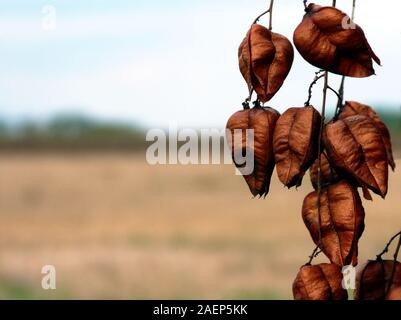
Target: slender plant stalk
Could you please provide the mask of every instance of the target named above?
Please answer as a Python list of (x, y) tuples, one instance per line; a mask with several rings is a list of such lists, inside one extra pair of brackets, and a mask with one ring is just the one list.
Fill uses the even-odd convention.
[(273, 28), (273, 24), (272, 26), (273, 20), (273, 10), (274, 0), (270, 0), (269, 15), (269, 30), (271, 31)]
[(256, 24), (260, 19), (261, 18), (268, 13), (269, 13), (269, 10), (266, 11), (261, 14), (254, 20), (253, 24)]
[(385, 292), (385, 296), (387, 296), (388, 292), (390, 289), (394, 279), (396, 267), (396, 263), (398, 258), (399, 252), (401, 248), (401, 231), (396, 234), (390, 239), (381, 253), (377, 255), (377, 259), (378, 261), (382, 260), (382, 256), (388, 252), (391, 245), (394, 240), (399, 236), (399, 240), (393, 257), (393, 263), (392, 272), (389, 281), (386, 285)]
[(312, 253), (309, 257), (309, 261), (304, 265), (309, 266), (310, 266), (314, 258), (315, 258), (323, 251), (319, 250), (319, 246), (316, 246)]
[[(317, 214), (319, 237), (319, 241), (318, 246), (321, 250), (323, 246), (322, 242), (321, 223), (321, 206), (322, 184), (321, 182), (322, 178), (321, 169), (322, 161), (321, 163), (322, 143), (322, 135), (325, 123), (325, 119), (327, 98), (327, 92), (329, 87), (328, 82), (328, 71), (324, 71), (324, 77), (323, 98), (321, 114), (321, 120), (319, 133), (318, 144), (318, 166), (317, 189)], [(310, 257), (309, 265), (311, 263), (317, 252), (317, 247)], [(333, 0), (332, 6), (335, 7), (336, 5), (336, 0)], [(305, 7), (306, 5), (305, 1), (304, 3)]]
[[(338, 90), (340, 96), (338, 99), (338, 101), (336, 109), (335, 118), (337, 118), (339, 114), (340, 110), (341, 111), (344, 98), (344, 94), (345, 78), (347, 77), (343, 76), (342, 77), (342, 78), (340, 86), (339, 91)], [(356, 4), (356, 0), (353, 0), (352, 14), (351, 17), (352, 22), (354, 21), (355, 15)]]
[(394, 255), (393, 259), (394, 258), (393, 262), (392, 271), (389, 283), (388, 283), (386, 291), (386, 297), (392, 285), (394, 278), (396, 269), (396, 265), (398, 257), (399, 252), (401, 247), (401, 235), (400, 233), (399, 240)]
[(386, 245), (382, 252), (376, 256), (378, 260), (382, 259), (382, 256), (388, 252), (390, 246), (395, 239), (399, 236), (401, 237), (401, 231), (399, 232), (392, 237)]
[(315, 72), (315, 77), (313, 81), (311, 83), (308, 90), (308, 98), (304, 105), (309, 107), (312, 96), (312, 90), (314, 86), (320, 79), (324, 77), (324, 74), (320, 74), (325, 70), (322, 70)]
[(328, 79), (328, 73), (329, 72), (325, 71), (324, 76), (323, 99), (321, 114), (321, 120), (319, 133), (318, 146), (318, 162), (317, 193), (317, 208), (319, 237), (319, 247), (323, 248), (321, 229), (321, 203), (322, 185), (321, 181), (322, 179), (321, 168), (322, 164), (321, 160), (322, 146), (322, 137), (325, 121), (326, 105), (327, 101)]
[(270, 0), (270, 2), (269, 9), (260, 14), (254, 21), (253, 24), (259, 23), (257, 22), (265, 15), (269, 13), (269, 30), (272, 30), (273, 10), (274, 0)]

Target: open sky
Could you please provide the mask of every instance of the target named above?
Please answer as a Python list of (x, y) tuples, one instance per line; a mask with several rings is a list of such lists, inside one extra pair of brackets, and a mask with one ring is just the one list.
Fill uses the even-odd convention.
[[(153, 127), (166, 127), (172, 122), (182, 126), (203, 127), (224, 126), (229, 115), (239, 109), (247, 93), (247, 88), (238, 69), (237, 48), (254, 18), (266, 9), (269, 1), (265, 0), (190, 0), (149, 1), (141, 0), (46, 0), (0, 0), (0, 116), (15, 120), (26, 118), (44, 119), (61, 112), (79, 112), (104, 119), (131, 121)], [(362, 26), (374, 50), (382, 61), (382, 67), (376, 67), (377, 75), (366, 79), (348, 79), (346, 85), (346, 99), (374, 104), (382, 103), (401, 108), (401, 21), (399, 17), (401, 2), (396, 0), (357, 0), (356, 22)], [(268, 104), (280, 110), (294, 106), (302, 106), (306, 99), (307, 89), (317, 69), (307, 64), (296, 52), (293, 69), (281, 90)], [(290, 38), (303, 15), (302, 0), (275, 0), (273, 30)], [(55, 26), (49, 29), (42, 27), (53, 7), (55, 11)], [(338, 7), (347, 12), (351, 12), (352, 0), (337, 0)], [(316, 87), (312, 102), (319, 109), (321, 104), (321, 87)], [(330, 76), (332, 87), (338, 87), (339, 76)], [(319, 4), (330, 4), (332, 1), (322, 0)], [(262, 18), (261, 23), (266, 24), (268, 18)], [(331, 96), (329, 102), (334, 103), (336, 98)]]

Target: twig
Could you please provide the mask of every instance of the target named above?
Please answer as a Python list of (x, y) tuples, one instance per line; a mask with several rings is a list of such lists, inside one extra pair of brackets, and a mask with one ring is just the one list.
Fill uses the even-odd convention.
[(254, 24), (258, 23), (261, 18), (268, 13), (269, 13), (269, 30), (272, 30), (273, 11), (274, 0), (270, 0), (270, 2), (269, 9), (264, 12), (257, 17), (254, 21), (253, 24)]
[(321, 204), (322, 182), (321, 184), (322, 176), (321, 171), (322, 163), (321, 159), (322, 147), (322, 136), (325, 122), (326, 104), (327, 100), (328, 80), (328, 72), (325, 70), (324, 77), (323, 100), (321, 114), (321, 119), (319, 135), (318, 140), (318, 168), (317, 191), (317, 208), (319, 237), (319, 247), (323, 246), (322, 242), (321, 225)]
[(317, 256), (323, 251), (319, 250), (319, 246), (316, 246), (316, 247), (313, 251), (311, 255), (309, 257), (309, 261), (304, 265), (309, 266), (312, 264), (313, 259), (317, 257)]
[(338, 94), (339, 94), (339, 96), (337, 104), (334, 115), (334, 119), (335, 121), (337, 120), (339, 116), (342, 111), (343, 107), (344, 91), (345, 78), (343, 75), (341, 82), (341, 83)]
[(401, 231), (399, 232), (392, 237), (386, 245), (382, 252), (381, 253), (377, 255), (377, 260), (381, 260), (383, 255), (387, 253), (389, 249), (390, 246), (395, 239), (399, 236), (401, 237)]
[[(340, 87), (338, 93), (339, 91), (340, 96), (338, 99), (338, 101), (335, 114), (335, 120), (337, 119), (342, 110), (343, 105), (344, 93), (345, 80), (345, 76), (342, 76), (342, 79)], [(355, 15), (356, 4), (356, 0), (353, 0), (352, 14), (351, 17), (352, 22), (354, 21)]]
[(253, 24), (256, 24), (260, 19), (261, 18), (265, 15), (270, 12), (270, 9), (266, 11), (261, 14), (254, 20)]
[(328, 86), (328, 89), (332, 91), (337, 97), (338, 98), (340, 99), (340, 95), (337, 91), (332, 88), (333, 87)]
[[(323, 245), (322, 241), (321, 222), (321, 205), (322, 183), (322, 176), (321, 171), (322, 163), (321, 159), (322, 147), (322, 136), (325, 123), (326, 106), (327, 100), (327, 91), (329, 87), (328, 82), (328, 71), (324, 71), (324, 75), (323, 100), (322, 105), (321, 116), (321, 120), (318, 141), (318, 166), (317, 189), (317, 214), (319, 237), (319, 244), (316, 246), (322, 250)], [(336, 0), (333, 0), (333, 8), (336, 4)], [(315, 252), (312, 256), (317, 253)], [(318, 73), (316, 75), (318, 78)]]
[(392, 271), (389, 283), (388, 283), (386, 291), (385, 296), (387, 296), (388, 292), (390, 289), (393, 283), (394, 278), (396, 269), (396, 265), (398, 257), (399, 252), (401, 247), (401, 236), (400, 234), (399, 240), (397, 245), (396, 250), (393, 257), (394, 257), (392, 269)]
[(382, 256), (388, 252), (389, 248), (394, 240), (399, 236), (399, 240), (393, 257), (393, 263), (391, 275), (389, 281), (386, 285), (385, 292), (385, 297), (386, 297), (393, 283), (394, 278), (395, 274), (396, 266), (397, 261), (399, 252), (401, 248), (401, 231), (400, 231), (391, 238), (381, 253), (377, 255), (377, 261), (381, 261), (382, 260)]
[(269, 30), (271, 31), (273, 28), (272, 24), (273, 20), (273, 10), (274, 0), (270, 0), (269, 15)]
[(315, 77), (314, 79), (310, 85), (308, 91), (308, 98), (306, 102), (305, 101), (305, 106), (309, 106), (310, 105), (310, 101), (312, 97), (312, 91), (313, 87), (320, 79), (324, 77), (324, 74), (320, 74), (325, 70), (320, 70), (315, 73)]

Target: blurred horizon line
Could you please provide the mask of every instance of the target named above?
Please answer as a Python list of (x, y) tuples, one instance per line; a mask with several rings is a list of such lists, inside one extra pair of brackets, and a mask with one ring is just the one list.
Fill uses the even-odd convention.
[[(32, 124), (36, 126), (45, 126), (50, 123), (62, 119), (78, 119), (100, 124), (109, 124), (118, 125), (126, 127), (130, 127), (144, 131), (153, 128), (159, 128), (163, 130), (167, 130), (170, 128), (165, 125), (154, 125), (138, 119), (119, 116), (115, 117), (105, 116), (101, 116), (91, 112), (76, 110), (79, 109), (84, 110), (84, 108), (75, 108), (72, 110), (67, 108), (64, 110), (44, 114), (15, 114), (0, 112), (0, 127), (6, 127), (12, 129), (17, 128), (26, 124)], [(401, 117), (401, 102), (399, 105), (387, 103), (366, 103), (371, 106), (380, 114), (399, 114)], [(221, 126), (210, 125), (206, 124), (194, 126), (171, 121), (171, 125), (175, 125), (179, 128), (207, 129), (212, 128), (224, 128), (226, 123), (222, 123)], [(335, 106), (327, 106), (326, 113), (327, 118), (333, 116), (335, 108)], [(242, 110), (239, 108), (232, 111), (234, 113), (240, 110)], [(315, 107), (319, 112), (320, 108), (315, 106)], [(288, 106), (292, 108), (297, 106)]]

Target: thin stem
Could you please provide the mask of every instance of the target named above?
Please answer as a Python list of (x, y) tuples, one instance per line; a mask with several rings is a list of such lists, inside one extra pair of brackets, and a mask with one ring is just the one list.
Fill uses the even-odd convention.
[(258, 23), (258, 22), (262, 17), (268, 13), (269, 13), (269, 30), (272, 30), (273, 11), (274, 0), (270, 0), (270, 2), (269, 9), (265, 11), (256, 18), (253, 23), (254, 24)]
[(273, 10), (274, 0), (270, 0), (269, 15), (269, 30), (271, 31), (273, 28), (273, 24), (272, 26), (273, 20)]
[(261, 18), (268, 13), (269, 13), (270, 9), (266, 11), (261, 14), (254, 20), (253, 24), (256, 24), (260, 19)]
[(340, 95), (337, 91), (332, 88), (333, 87), (328, 86), (328, 89), (334, 93), (337, 97), (338, 98), (340, 99)]
[[(327, 91), (329, 87), (328, 82), (328, 71), (324, 71), (324, 75), (323, 100), (322, 104), (320, 128), (318, 140), (318, 166), (317, 189), (317, 213), (319, 237), (319, 242), (316, 249), (312, 254), (310, 262), (311, 263), (313, 259), (313, 255), (314, 256), (318, 255), (316, 253), (319, 247), (322, 251), (323, 244), (322, 242), (321, 221), (321, 206), (322, 184), (322, 175), (321, 171), (322, 163), (321, 159), (322, 147), (322, 136), (324, 128), (325, 123), (325, 119), (327, 98)], [(333, 0), (333, 7), (336, 7), (336, 2), (337, 1)], [(317, 75), (323, 70), (316, 73), (316, 78), (322, 77)], [(309, 92), (311, 92), (311, 87), (313, 87), (313, 82), (311, 86)], [(308, 102), (309, 105), (310, 99), (309, 97)], [(316, 83), (318, 80), (314, 81)]]
[(387, 296), (388, 293), (393, 283), (394, 278), (395, 274), (396, 266), (397, 261), (399, 252), (401, 247), (401, 236), (400, 234), (399, 240), (397, 245), (396, 250), (393, 257), (394, 257), (392, 269), (392, 271), (389, 283), (388, 283), (385, 296)]
[(309, 106), (310, 105), (310, 101), (312, 97), (312, 91), (313, 87), (320, 79), (324, 77), (324, 74), (320, 74), (325, 70), (319, 70), (319, 71), (315, 73), (315, 77), (311, 84), (310, 85), (308, 91), (308, 98), (306, 102), (305, 101), (305, 106)]
[(401, 237), (401, 231), (399, 232), (392, 237), (386, 245), (382, 252), (381, 253), (377, 255), (377, 260), (381, 260), (383, 255), (387, 253), (389, 249), (390, 246), (395, 239), (399, 236)]
[(321, 119), (319, 135), (318, 142), (318, 164), (317, 199), (317, 208), (319, 237), (319, 242), (318, 246), (321, 247), (323, 246), (322, 242), (321, 225), (321, 205), (322, 183), (321, 184), (322, 176), (321, 170), (322, 164), (321, 158), (322, 148), (322, 136), (324, 128), (327, 98), (328, 82), (328, 72), (325, 70), (324, 77), (323, 98), (321, 115)]
[(316, 247), (313, 251), (311, 255), (309, 256), (309, 260), (305, 265), (309, 266), (310, 265), (312, 264), (313, 259), (317, 257), (317, 256), (323, 251), (319, 250), (319, 246), (316, 246)]
[(335, 110), (334, 119), (335, 120), (337, 120), (343, 108), (344, 91), (345, 77), (346, 76), (343, 76), (341, 82), (341, 83), (338, 94), (339, 94), (337, 105)]
[[(335, 114), (335, 119), (337, 119), (342, 110), (344, 97), (344, 96), (345, 76), (342, 76), (342, 79), (340, 87), (338, 93), (339, 91), (340, 96), (338, 99), (338, 101)], [(353, 0), (352, 14), (351, 17), (352, 22), (354, 21), (355, 15), (356, 4), (356, 0)]]

